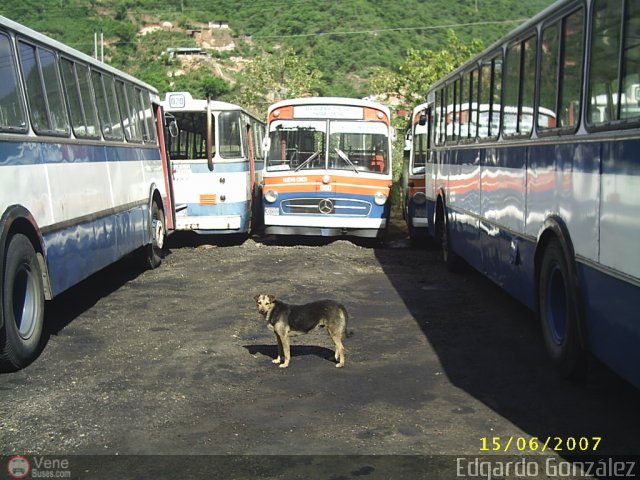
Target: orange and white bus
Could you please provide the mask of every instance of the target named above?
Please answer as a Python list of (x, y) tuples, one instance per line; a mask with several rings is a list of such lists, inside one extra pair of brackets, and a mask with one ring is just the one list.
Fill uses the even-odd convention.
[(390, 198), (392, 178), (391, 147), (394, 130), (390, 123), (390, 110), (381, 104), (365, 100), (342, 98), (300, 98), (277, 102), (268, 109), (268, 135), (263, 146), (266, 152), (266, 169), (263, 179), (263, 198), (265, 233), (279, 235), (352, 236), (374, 238), (383, 236), (387, 226), (390, 210)]

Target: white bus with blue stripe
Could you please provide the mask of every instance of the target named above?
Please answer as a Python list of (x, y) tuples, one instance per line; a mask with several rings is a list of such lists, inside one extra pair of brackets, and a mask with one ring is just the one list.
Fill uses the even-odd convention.
[(171, 205), (168, 169), (162, 149), (163, 128), (157, 128), (157, 119), (162, 119), (158, 93), (153, 87), (4, 17), (0, 17), (0, 194), (0, 369), (11, 370), (23, 367), (35, 358), (40, 344), (45, 302), (99, 270), (135, 250), (141, 249), (150, 267), (159, 266), (166, 230), (172, 226)]
[(561, 372), (567, 376), (584, 374), (590, 353), (640, 388), (640, 189), (640, 43), (636, 40), (640, 27), (640, 3), (632, 0), (564, 0), (559, 1), (432, 86), (428, 94), (431, 144), (426, 165), (426, 191), (430, 234), (441, 240), (446, 263), (452, 267), (460, 257), (539, 314), (546, 348)]
[(246, 234), (259, 223), (259, 191), (264, 165), (261, 147), (265, 129), (263, 122), (237, 105), (225, 102), (196, 99), (188, 92), (171, 92), (166, 94), (164, 108), (166, 115), (177, 123), (178, 135), (168, 138), (168, 149), (170, 153), (172, 178), (176, 208), (176, 230), (189, 230), (204, 234)]

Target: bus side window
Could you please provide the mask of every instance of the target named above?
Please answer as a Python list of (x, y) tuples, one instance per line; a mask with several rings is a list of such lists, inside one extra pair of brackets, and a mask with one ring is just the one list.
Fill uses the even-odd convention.
[(139, 97), (142, 108), (141, 116), (142, 114), (143, 138), (145, 143), (150, 143), (157, 144), (157, 136), (153, 111), (149, 94), (144, 92), (136, 87), (135, 90), (135, 94)]
[(114, 91), (113, 78), (100, 72), (92, 71), (92, 79), (97, 103), (97, 107), (103, 134), (105, 139), (114, 140), (123, 140), (123, 135), (119, 112), (115, 103), (115, 95)]
[[(81, 68), (69, 59), (62, 58), (60, 63), (63, 82), (70, 113), (72, 127), (75, 135), (80, 138), (94, 138), (98, 136), (97, 123), (95, 109), (90, 95), (88, 96), (86, 91), (87, 77), (87, 67)], [(83, 80), (85, 84), (81, 87)]]
[(24, 79), (25, 77), (29, 108), (31, 113), (34, 130), (39, 133), (66, 135), (69, 130), (59, 78), (56, 59), (53, 52), (24, 42), (19, 40), (20, 60)]
[[(620, 39), (620, 21), (623, 2), (605, 2), (601, 1), (595, 3), (592, 18), (591, 50), (589, 88), (589, 108), (587, 116), (591, 122), (597, 124), (612, 121), (618, 119), (617, 111), (619, 94), (618, 87), (618, 68), (610, 68), (616, 67), (618, 62), (610, 59), (619, 59)], [(596, 68), (601, 65), (606, 65), (608, 68)]]
[(26, 131), (26, 117), (18, 85), (18, 79), (10, 43), (9, 37), (0, 32), (0, 75), (3, 84), (0, 90), (0, 130), (21, 131)]
[(638, 2), (627, 2), (627, 24), (625, 30), (625, 47), (623, 63), (623, 70), (625, 76), (622, 79), (622, 91), (625, 98), (621, 105), (620, 115), (621, 119), (640, 118), (640, 45), (637, 40), (640, 33), (640, 6)]

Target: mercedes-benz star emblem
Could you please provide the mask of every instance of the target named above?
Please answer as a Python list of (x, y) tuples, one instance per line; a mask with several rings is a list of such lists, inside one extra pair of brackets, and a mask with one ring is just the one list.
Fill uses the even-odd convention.
[(320, 213), (325, 214), (329, 214), (333, 212), (334, 208), (333, 202), (331, 200), (327, 199), (323, 199), (319, 202), (318, 207)]

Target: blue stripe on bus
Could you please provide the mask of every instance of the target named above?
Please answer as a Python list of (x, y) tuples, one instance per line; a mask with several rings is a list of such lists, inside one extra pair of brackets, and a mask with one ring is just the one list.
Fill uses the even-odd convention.
[(133, 208), (62, 229), (48, 232), (43, 236), (49, 269), (52, 294), (56, 295), (136, 249), (140, 246), (149, 242), (148, 222), (149, 214), (147, 206), (138, 206)]
[[(640, 322), (637, 315), (640, 310), (640, 287), (629, 282), (616, 278), (583, 264), (578, 263), (578, 272), (582, 289), (590, 347), (593, 353), (611, 368), (636, 385), (640, 387), (640, 350), (638, 346), (640, 342)], [(626, 301), (611, 301), (622, 298)]]
[[(238, 162), (213, 162), (213, 172), (216, 173), (243, 172), (249, 172), (249, 161), (240, 161)], [(190, 165), (192, 173), (211, 173), (208, 167), (207, 163), (202, 163), (191, 163)]]
[(337, 217), (360, 218), (387, 218), (389, 214), (390, 204), (389, 200), (382, 206), (375, 204), (373, 195), (354, 194), (337, 192), (287, 192), (279, 194), (276, 203), (268, 203), (263, 197), (263, 207), (269, 207), (280, 206), (280, 203), (287, 200), (303, 198), (333, 199), (338, 198), (342, 198), (352, 200), (358, 200), (367, 202), (371, 204), (371, 208), (369, 215), (363, 216), (356, 215), (324, 214), (320, 213), (314, 214), (293, 214), (283, 213), (280, 207), (281, 215), (296, 216)]
[(550, 144), (510, 144), (506, 142), (499, 146), (478, 144), (469, 146), (462, 146), (458, 149), (436, 151), (441, 159), (444, 154), (449, 165), (477, 165), (479, 158), (483, 167), (501, 167), (517, 169), (524, 169), (527, 161), (530, 168), (555, 168), (559, 170), (587, 173), (599, 173), (633, 175), (640, 175), (640, 163), (637, 152), (640, 151), (640, 138), (623, 142), (604, 140), (600, 142), (593, 142)]
[(105, 143), (97, 145), (93, 144), (81, 144), (69, 143), (59, 144), (29, 141), (0, 141), (0, 166), (14, 166), (67, 163), (134, 161), (156, 161), (160, 159), (160, 153), (158, 147), (141, 145), (119, 146)]

